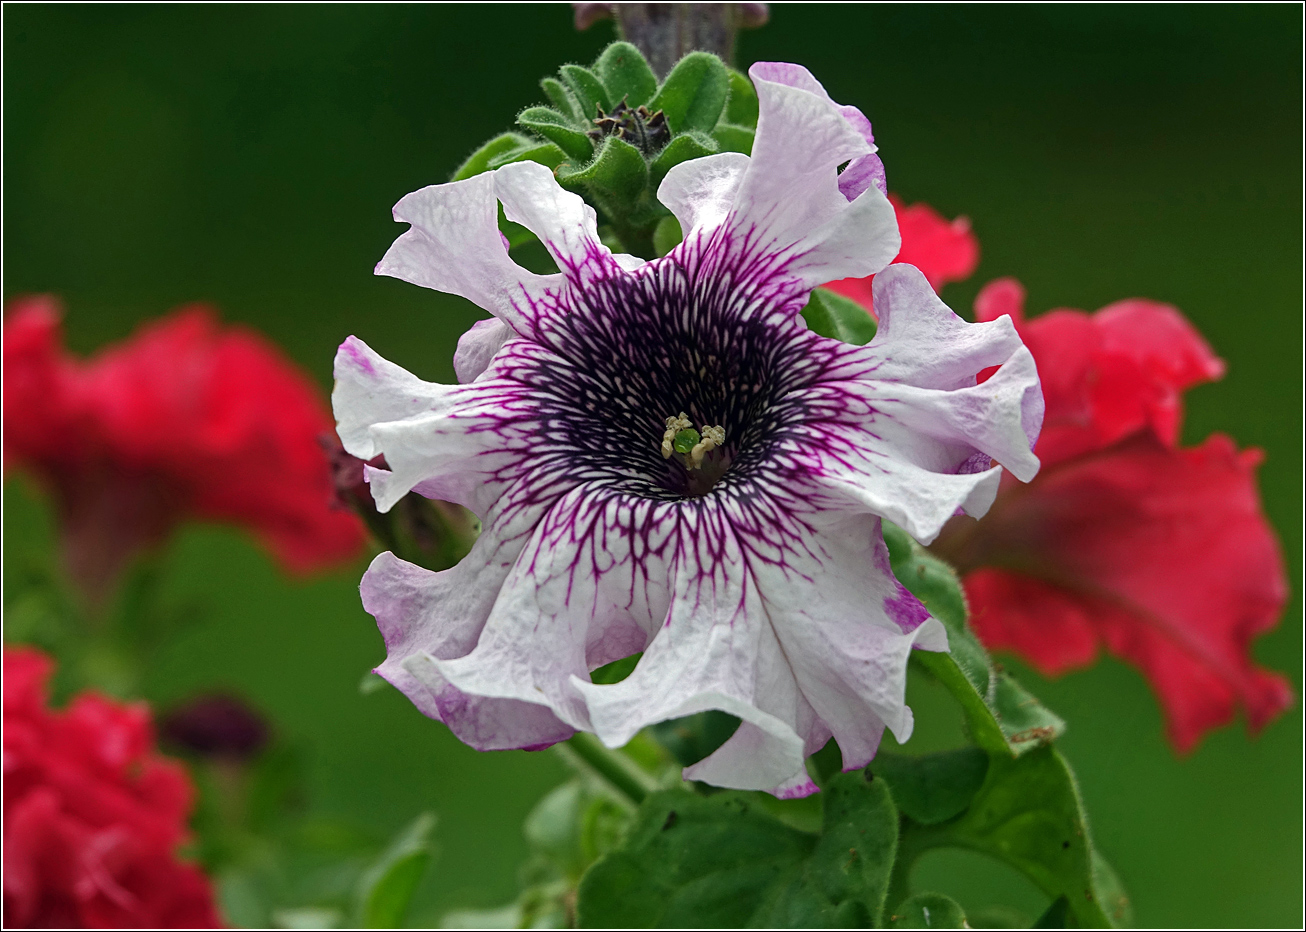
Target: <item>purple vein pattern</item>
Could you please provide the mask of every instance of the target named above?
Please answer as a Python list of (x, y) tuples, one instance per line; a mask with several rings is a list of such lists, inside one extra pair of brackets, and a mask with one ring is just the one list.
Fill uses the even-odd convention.
[[(537, 163), (517, 163), (459, 182), (423, 188), (399, 201), (394, 216), (411, 225), (380, 262), (377, 272), (469, 298), (495, 315), (464, 334), (454, 359), (459, 385), (424, 383), (351, 336), (337, 354), (334, 405), (344, 446), (366, 460), (383, 453), (389, 469), (367, 469), (376, 505), (384, 511), (410, 491), (466, 505), (483, 520), (483, 533), (460, 565), (436, 574), (382, 553), (361, 581), (364, 605), (376, 618), (389, 652), (378, 672), (476, 749), (542, 748), (586, 729), (616, 748), (649, 724), (715, 708), (742, 719), (732, 738), (684, 775), (719, 785), (796, 796), (814, 791), (803, 760), (834, 736), (850, 769), (871, 760), (886, 726), (905, 741), (913, 725), (903, 694), (911, 649), (947, 650), (944, 628), (893, 578), (881, 532), (884, 517), (927, 543), (959, 509), (978, 516), (993, 502), (1002, 465), (1027, 482), (1039, 467), (1031, 451), (1043, 414), (1036, 370), (1008, 319), (968, 325), (941, 303), (916, 268), (888, 264), (900, 245), (869, 123), (856, 108), (837, 106), (805, 68), (764, 62), (751, 68), (761, 112), (753, 156), (725, 153), (683, 163), (670, 171), (657, 194), (687, 232), (683, 243), (661, 260), (614, 255), (598, 241), (594, 212)], [(866, 348), (816, 336), (799, 315), (812, 287), (830, 280), (876, 273), (880, 332)], [(720, 425), (726, 439), (701, 470), (660, 450), (667, 419), (684, 412), (695, 425)], [(498, 205), (546, 243), (561, 272), (537, 276), (512, 262), (497, 230)], [(626, 680), (593, 684), (591, 670), (639, 651), (643, 656)]]

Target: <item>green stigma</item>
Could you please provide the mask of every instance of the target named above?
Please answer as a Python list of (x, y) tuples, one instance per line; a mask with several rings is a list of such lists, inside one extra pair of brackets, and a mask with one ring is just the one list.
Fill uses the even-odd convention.
[(701, 437), (700, 433), (696, 430), (692, 428), (679, 430), (675, 435), (672, 444), (675, 451), (682, 454), (689, 454), (700, 441)]

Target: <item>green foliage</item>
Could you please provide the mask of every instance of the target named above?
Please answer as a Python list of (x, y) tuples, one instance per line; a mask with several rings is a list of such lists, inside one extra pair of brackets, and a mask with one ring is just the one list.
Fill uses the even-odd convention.
[(770, 814), (748, 794), (724, 793), (705, 798), (682, 791), (659, 792), (645, 803), (624, 844), (595, 864), (580, 882), (577, 919), (582, 927), (780, 927), (803, 926), (852, 927), (870, 925), (881, 916), (896, 844), (897, 816), (886, 786), (856, 773), (836, 776), (824, 794), (824, 825), (819, 836), (795, 829)]
[(988, 756), (978, 748), (967, 747), (917, 757), (879, 752), (871, 765), (873, 772), (885, 779), (891, 787), (895, 801), (904, 815), (923, 825), (933, 825), (958, 816), (968, 808), (984, 781), (989, 765)]
[(631, 108), (646, 104), (657, 91), (658, 84), (655, 74), (636, 47), (624, 41), (618, 41), (608, 46), (596, 61), (594, 69), (608, 92), (609, 99), (615, 102), (624, 99)]
[(677, 63), (660, 87), (649, 106), (650, 111), (663, 110), (673, 133), (694, 131), (710, 133), (720, 119), (730, 93), (730, 80), (726, 65), (716, 56), (707, 52), (696, 51), (688, 54)]
[(683, 241), (683, 234), (679, 222), (675, 216), (669, 214), (660, 220), (653, 233), (653, 244), (657, 256), (664, 256), (670, 252)]
[[(654, 232), (669, 213), (656, 199), (657, 187), (674, 164), (722, 151), (750, 152), (757, 115), (757, 97), (746, 75), (728, 69), (717, 56), (695, 51), (683, 58), (660, 85), (642, 54), (631, 44), (617, 41), (607, 47), (589, 69), (572, 63), (561, 67), (557, 77), (545, 77), (540, 84), (549, 104), (525, 108), (516, 118), (522, 133), (505, 133), (489, 141), (469, 157), (453, 176), (458, 180), (517, 161), (533, 160), (552, 168), (562, 185), (582, 195), (603, 217), (620, 250), (651, 258), (659, 254)], [(601, 126), (597, 118), (614, 117)], [(621, 119), (612, 116), (617, 107)]]
[(491, 160), (504, 153), (528, 147), (533, 143), (531, 138), (518, 133), (507, 132), (492, 138), (470, 155), (451, 177), (453, 181), (464, 180), (489, 169)]
[(756, 127), (759, 114), (759, 106), (756, 92), (749, 78), (744, 74), (734, 69), (728, 69), (729, 96), (724, 117), (725, 122), (751, 129)]
[(651, 186), (655, 191), (670, 169), (681, 162), (711, 154), (717, 151), (718, 147), (714, 139), (699, 132), (692, 131), (677, 136), (663, 149), (650, 165), (650, 178)]
[(898, 906), (890, 918), (891, 925), (896, 928), (931, 929), (955, 929), (968, 928), (965, 915), (960, 905), (950, 898), (939, 893), (922, 893), (913, 896)]
[(524, 127), (556, 144), (569, 157), (580, 163), (589, 162), (594, 150), (593, 143), (585, 132), (576, 128), (574, 122), (549, 107), (529, 107), (517, 116), (517, 122)]
[(862, 305), (825, 288), (817, 288), (812, 291), (808, 304), (802, 309), (802, 314), (812, 332), (858, 346), (868, 344), (877, 332), (876, 321)]
[(420, 880), (433, 857), (432, 836), (436, 822), (434, 814), (423, 813), (401, 832), (360, 878), (356, 890), (355, 925), (365, 928), (390, 928), (399, 926)]

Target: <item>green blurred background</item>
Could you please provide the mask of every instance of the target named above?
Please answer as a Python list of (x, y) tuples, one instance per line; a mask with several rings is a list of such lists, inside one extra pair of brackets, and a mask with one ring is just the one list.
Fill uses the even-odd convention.
[[(86, 353), (181, 303), (201, 299), (272, 336), (328, 389), (333, 348), (351, 332), (425, 378), (450, 380), (454, 340), (480, 313), (467, 303), (370, 273), (397, 233), (388, 208), (407, 191), (444, 179), (469, 151), (542, 96), (535, 82), (565, 61), (589, 62), (613, 35), (607, 23), (576, 34), (566, 4), (488, 6), (8, 6), (4, 7), (4, 296), (43, 290), (63, 296), (69, 344)], [(838, 101), (859, 105), (873, 120), (892, 191), (972, 219), (984, 251), (979, 274), (944, 297), (964, 312), (983, 281), (1014, 273), (1028, 286), (1030, 311), (1147, 296), (1180, 305), (1230, 365), (1225, 381), (1190, 393), (1187, 442), (1219, 429), (1269, 453), (1260, 477), (1267, 511), (1282, 536), (1295, 594), (1301, 591), (1301, 9), (1296, 6), (774, 6), (770, 26), (741, 36), (739, 64), (771, 58), (806, 63)], [(284, 736), (309, 750), (311, 805), (348, 822), (393, 831), (425, 807), (438, 811), (441, 852), (409, 919), (430, 923), (451, 906), (493, 906), (514, 896), (524, 813), (565, 771), (551, 753), (476, 754), (389, 690), (362, 697), (358, 678), (384, 654), (376, 629), (357, 601), (360, 564), (308, 582), (289, 583), (236, 531), (192, 527), (168, 554), (172, 591), (205, 608), (150, 669), (145, 695), (161, 705), (214, 685), (237, 688), (270, 714)], [(1157, 704), (1135, 671), (1108, 661), (1052, 683), (1021, 670), (1031, 689), (1071, 722), (1062, 746), (1078, 772), (1099, 843), (1129, 886), (1139, 925), (1294, 926), (1302, 922), (1301, 706), (1250, 740), (1241, 725), (1223, 729), (1182, 760), (1165, 744)], [(970, 904), (1031, 895), (1010, 878), (962, 855), (936, 854), (921, 865), (919, 879)], [(5, 497), (6, 564), (42, 544), (49, 518), (39, 500), (10, 480)], [(1280, 628), (1256, 644), (1257, 658), (1301, 683), (1301, 600), (1295, 595)], [(928, 691), (918, 690), (918, 747), (945, 742), (956, 724)]]

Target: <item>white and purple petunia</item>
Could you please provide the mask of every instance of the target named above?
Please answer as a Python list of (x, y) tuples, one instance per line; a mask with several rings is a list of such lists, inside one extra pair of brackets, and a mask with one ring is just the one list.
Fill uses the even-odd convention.
[[(384, 512), (410, 491), (464, 505), (483, 519), (483, 533), (461, 564), (437, 574), (381, 553), (362, 580), (362, 599), (383, 633), (389, 656), (376, 671), (476, 749), (541, 748), (585, 729), (615, 748), (650, 724), (715, 708), (743, 720), (733, 737), (684, 775), (718, 785), (795, 796), (814, 791), (803, 760), (834, 736), (850, 769), (871, 760), (886, 726), (902, 741), (913, 727), (903, 694), (910, 650), (947, 650), (944, 628), (893, 577), (881, 531), (883, 517), (927, 543), (958, 510), (980, 516), (994, 500), (1002, 464), (1025, 481), (1039, 468), (1031, 450), (1043, 413), (1035, 364), (1007, 319), (968, 325), (941, 303), (917, 269), (890, 263), (900, 243), (868, 120), (856, 109), (835, 104), (808, 71), (795, 65), (762, 63), (750, 68), (761, 106), (753, 155), (724, 153), (679, 164), (657, 193), (687, 234), (673, 253), (652, 261), (611, 253), (597, 238), (595, 212), (530, 161), (409, 194), (396, 205), (395, 218), (410, 223), (376, 271), (468, 298), (495, 315), (463, 336), (454, 361), (460, 385), (424, 383), (351, 336), (337, 354), (334, 405), (345, 449), (366, 460), (383, 453), (389, 469), (367, 469), (376, 506)], [(811, 333), (799, 312), (816, 284), (877, 273), (874, 296), (880, 332), (865, 348)], [(562, 272), (533, 275), (511, 260), (496, 226), (499, 206), (544, 241)], [(594, 684), (591, 670), (641, 651), (635, 671), (616, 684)]]

